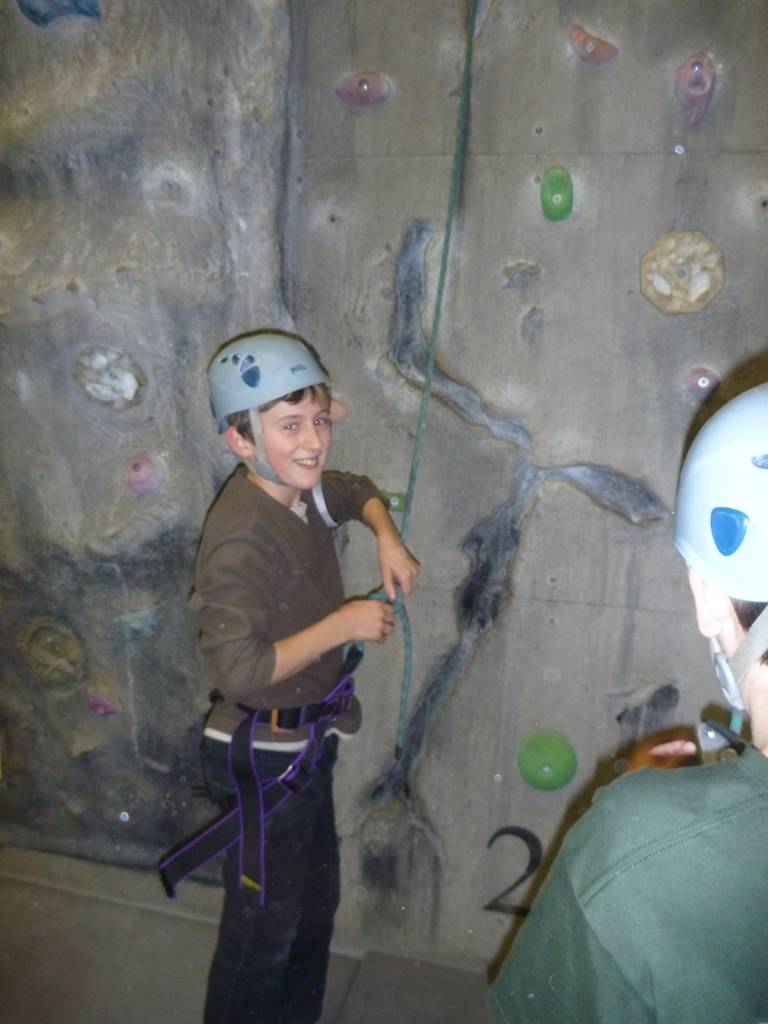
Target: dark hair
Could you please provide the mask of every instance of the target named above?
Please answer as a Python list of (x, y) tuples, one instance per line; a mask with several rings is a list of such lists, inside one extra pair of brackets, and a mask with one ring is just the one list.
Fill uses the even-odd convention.
[[(305, 397), (310, 396), (315, 399), (321, 396), (327, 397), (330, 403), (330, 389), (323, 383), (302, 388), (257, 407), (259, 412), (265, 412), (281, 401), (294, 405), (301, 403)], [(253, 435), (249, 411), (245, 410), (229, 414), (224, 418), (228, 425), (234, 427), (240, 435), (252, 444), (256, 443)]]
[[(737, 618), (742, 628), (747, 632), (766, 607), (766, 602), (756, 602), (733, 599), (731, 599)], [(768, 650), (761, 655), (760, 664), (768, 665)]]

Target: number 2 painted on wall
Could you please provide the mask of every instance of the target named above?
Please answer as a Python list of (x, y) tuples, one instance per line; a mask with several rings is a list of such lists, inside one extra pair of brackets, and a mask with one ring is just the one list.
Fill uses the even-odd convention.
[(512, 915), (528, 916), (529, 908), (522, 906), (505, 904), (502, 902), (507, 895), (521, 885), (535, 873), (541, 864), (543, 853), (541, 841), (534, 833), (522, 827), (508, 826), (497, 829), (488, 842), (487, 846), (489, 850), (496, 840), (503, 835), (509, 835), (521, 839), (525, 844), (529, 853), (529, 860), (525, 871), (511, 884), (485, 905), (483, 909)]

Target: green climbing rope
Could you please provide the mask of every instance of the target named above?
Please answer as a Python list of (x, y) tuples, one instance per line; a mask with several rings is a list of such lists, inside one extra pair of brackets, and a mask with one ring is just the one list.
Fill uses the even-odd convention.
[[(447, 274), (450, 245), (454, 217), (460, 197), (468, 138), (475, 22), (478, 0), (470, 0), (467, 22), (467, 39), (449, 198), (434, 315), (430, 337), (423, 390), (400, 532), (403, 543), (407, 542), (411, 523), (411, 514), (418, 471), (421, 457), (434, 369), (437, 343)], [(408, 707), (412, 680), (413, 646), (410, 622), (399, 589), (394, 607), (400, 621), (403, 634), (404, 654), (403, 679), (396, 736), (395, 757), (400, 758), (405, 737)]]

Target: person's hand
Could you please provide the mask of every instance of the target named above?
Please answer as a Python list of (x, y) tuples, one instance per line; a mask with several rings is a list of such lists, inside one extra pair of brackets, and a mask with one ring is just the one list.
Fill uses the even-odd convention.
[(696, 758), (698, 751), (696, 744), (690, 739), (690, 730), (682, 727), (672, 727), (645, 738), (637, 743), (632, 749), (628, 758), (628, 770), (633, 771), (643, 767), (654, 767), (668, 769), (690, 764)]
[(378, 544), (378, 556), (384, 590), (390, 601), (394, 601), (396, 597), (396, 585), (399, 585), (405, 597), (409, 596), (413, 589), (417, 575), (420, 571), (420, 565), (410, 554), (400, 540), (386, 537), (380, 540)]
[(337, 613), (341, 618), (345, 642), (371, 642), (382, 643), (394, 631), (395, 617), (392, 606), (387, 603), (371, 599), (357, 599), (346, 603)]

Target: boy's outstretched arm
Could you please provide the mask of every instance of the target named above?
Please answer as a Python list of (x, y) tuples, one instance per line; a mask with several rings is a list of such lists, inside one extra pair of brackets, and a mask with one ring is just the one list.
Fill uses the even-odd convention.
[(390, 601), (394, 601), (396, 597), (396, 583), (400, 586), (405, 597), (409, 596), (415, 583), (416, 577), (420, 571), (420, 565), (410, 554), (401, 539), (397, 529), (383, 501), (377, 497), (371, 497), (364, 506), (360, 518), (373, 532), (377, 539), (378, 557), (384, 589)]

